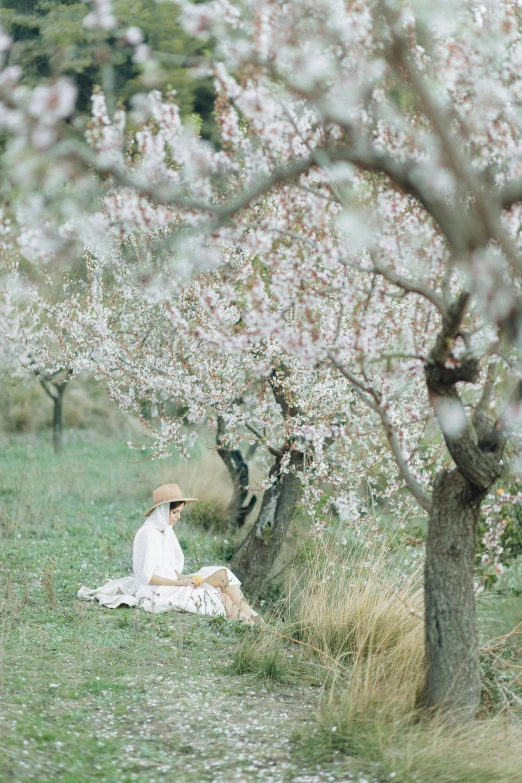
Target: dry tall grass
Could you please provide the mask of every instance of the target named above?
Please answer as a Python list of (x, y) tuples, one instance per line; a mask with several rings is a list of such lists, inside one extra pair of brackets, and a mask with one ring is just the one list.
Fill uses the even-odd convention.
[(414, 781), (428, 783), (522, 783), (520, 748), (522, 744), (522, 725), (512, 717), (496, 718), (459, 727), (436, 719), (429, 720), (416, 707), (423, 678), (423, 605), (421, 571), (418, 567), (407, 574), (392, 552), (382, 551), (371, 556), (364, 547), (343, 548), (333, 539), (310, 564), (293, 599), (293, 617), (299, 640), (324, 652), (326, 687), (318, 713), (318, 732), (303, 740), (311, 753), (319, 754), (336, 749), (378, 764), (381, 769), (403, 783)]
[[(304, 576), (294, 620), (300, 639), (319, 649), (341, 665), (340, 670), (349, 667), (351, 673), (352, 709), (364, 712), (381, 701), (386, 691), (392, 689), (395, 709), (413, 709), (422, 683), (424, 650), (423, 645), (423, 598), (421, 572), (418, 568), (407, 576), (401, 569), (391, 567), (384, 552), (368, 560), (368, 552), (354, 547), (346, 551), (336, 551), (335, 539), (329, 546), (329, 551), (312, 563)], [(328, 579), (324, 579), (324, 570), (329, 557), (338, 564), (331, 571)]]

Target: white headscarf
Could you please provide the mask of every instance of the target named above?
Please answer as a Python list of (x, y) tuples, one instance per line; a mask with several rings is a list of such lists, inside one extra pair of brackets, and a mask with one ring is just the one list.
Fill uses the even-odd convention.
[(156, 529), (162, 531), (164, 531), (169, 528), (170, 503), (166, 502), (156, 507), (147, 519), (145, 524), (150, 525)]
[(167, 547), (171, 557), (173, 566), (180, 575), (183, 571), (184, 563), (184, 555), (172, 525), (169, 524), (170, 510), (170, 503), (166, 502), (156, 507), (149, 517), (145, 521), (145, 526), (150, 526), (163, 533), (164, 542), (164, 546)]

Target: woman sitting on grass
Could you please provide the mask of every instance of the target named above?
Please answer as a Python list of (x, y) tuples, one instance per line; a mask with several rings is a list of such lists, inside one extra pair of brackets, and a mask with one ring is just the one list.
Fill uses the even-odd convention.
[(257, 624), (263, 625), (264, 621), (248, 604), (240, 588), (240, 582), (228, 568), (217, 566), (207, 566), (188, 576), (183, 575), (184, 555), (173, 529), (186, 503), (195, 502), (195, 498), (185, 498), (178, 485), (169, 483), (155, 490), (153, 496), (154, 505), (145, 514), (146, 520), (135, 536), (133, 547), (133, 563), (134, 577), (127, 577), (111, 580), (95, 590), (82, 586), (78, 592), (78, 598), (87, 601), (97, 601), (108, 608), (116, 608), (122, 605), (142, 607), (145, 611), (158, 613), (174, 610), (207, 615), (220, 615), (252, 625)]
[(183, 575), (184, 555), (172, 527), (177, 523), (186, 503), (195, 502), (195, 498), (185, 498), (177, 484), (167, 484), (156, 489), (153, 494), (154, 505), (145, 514), (146, 520), (135, 536), (133, 548), (133, 565), (134, 577), (137, 583), (136, 599), (150, 602), (155, 612), (173, 609), (209, 615), (226, 615), (229, 619), (240, 620), (249, 624), (263, 624), (262, 619), (248, 604), (240, 588), (240, 582), (228, 568), (217, 566), (205, 566), (195, 573), (187, 576)]

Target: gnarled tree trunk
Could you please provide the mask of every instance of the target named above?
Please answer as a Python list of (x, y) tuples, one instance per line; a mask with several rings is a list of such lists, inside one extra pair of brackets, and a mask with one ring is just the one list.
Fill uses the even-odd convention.
[(234, 557), (230, 567), (242, 582), (244, 588), (252, 595), (262, 595), (263, 586), (283, 543), (301, 494), (301, 484), (298, 473), (302, 466), (302, 454), (293, 450), (290, 463), (292, 470), (288, 473), (281, 474), (280, 470), (282, 457), (278, 457), (270, 473), (271, 477), (277, 476), (275, 482), (265, 491), (259, 515), (252, 529)]
[(247, 517), (253, 509), (257, 501), (257, 497), (253, 494), (248, 503), (244, 505), (248, 494), (249, 474), (248, 463), (239, 449), (227, 449), (222, 447), (225, 433), (225, 426), (222, 417), (218, 416), (217, 441), (217, 452), (225, 464), (232, 480), (233, 486), (233, 493), (228, 510), (228, 516), (235, 528), (241, 528), (244, 524)]
[[(480, 365), (472, 355), (457, 361), (450, 354), (459, 330), (470, 294), (464, 293), (457, 298), (448, 311), (441, 331), (425, 365), (425, 375), (429, 396), (456, 468), (439, 474), (435, 482), (428, 528), (425, 573), (425, 636), (426, 672), (423, 699), (424, 706), (454, 714), (460, 718), (473, 718), (479, 703), (481, 686), (480, 681), (474, 588), (474, 567), (477, 523), (483, 498), (504, 470), (502, 455), (506, 439), (506, 422), (510, 415), (508, 410), (498, 420), (491, 420), (486, 413), (493, 386), (494, 375), (487, 381), (471, 422), (468, 418), (457, 388), (458, 383), (477, 383)], [(513, 400), (514, 405), (520, 404), (520, 383)]]
[(479, 666), (474, 587), (474, 566), (476, 550), (476, 533), (480, 506), (484, 493), (468, 481), (458, 469), (441, 472), (435, 481), (426, 546), (425, 581), (425, 630), (426, 672), (423, 701), (426, 706), (440, 708), (470, 717), (474, 714), (479, 704), (481, 688)]

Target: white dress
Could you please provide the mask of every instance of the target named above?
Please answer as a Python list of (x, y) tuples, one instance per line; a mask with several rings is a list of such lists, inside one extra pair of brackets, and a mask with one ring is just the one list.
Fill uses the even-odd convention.
[[(157, 613), (169, 611), (183, 611), (198, 614), (227, 616), (220, 595), (221, 591), (205, 582), (201, 587), (150, 585), (150, 578), (155, 575), (174, 580), (179, 579), (184, 567), (184, 556), (178, 540), (171, 526), (164, 523), (168, 518), (169, 504), (164, 504), (166, 508), (159, 506), (137, 532), (133, 543), (133, 566), (134, 578), (128, 577), (107, 582), (99, 588), (91, 590), (83, 586), (78, 593), (78, 597), (84, 600), (97, 600), (106, 607), (114, 608), (123, 604), (142, 607), (145, 611)], [(195, 573), (205, 579), (224, 567), (218, 566), (204, 566)], [(241, 585), (240, 580), (226, 567), (229, 585)]]

